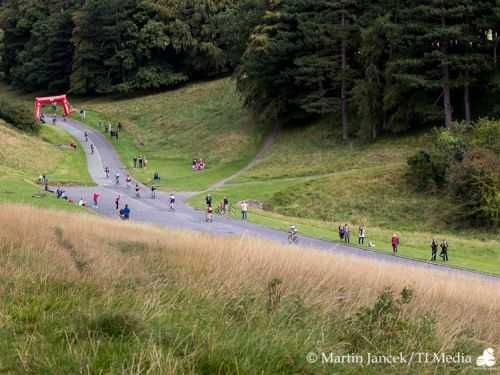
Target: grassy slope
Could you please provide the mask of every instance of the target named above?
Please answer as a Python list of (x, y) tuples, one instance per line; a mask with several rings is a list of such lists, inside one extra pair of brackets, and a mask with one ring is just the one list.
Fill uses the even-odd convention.
[[(212, 183), (235, 172), (245, 165), (256, 153), (263, 139), (265, 129), (256, 125), (251, 115), (241, 108), (241, 102), (230, 79), (214, 81), (190, 85), (177, 90), (138, 98), (124, 99), (100, 98), (75, 102), (79, 107), (87, 110), (87, 123), (97, 128), (98, 123), (111, 121), (114, 126), (120, 120), (124, 125), (124, 131), (118, 141), (113, 141), (122, 159), (129, 168), (133, 167), (132, 157), (139, 155), (145, 155), (149, 162), (149, 168), (145, 170), (136, 169), (131, 172), (145, 183), (150, 182), (155, 170), (159, 170), (162, 177), (160, 186), (166, 189), (188, 190), (193, 191), (202, 190)], [(208, 163), (205, 171), (192, 173), (191, 162), (194, 158), (202, 158)]]
[(74, 150), (58, 146), (76, 141), (64, 131), (49, 125), (43, 126), (38, 137), (25, 134), (8, 126), (0, 121), (0, 172), (0, 202), (22, 202), (36, 205), (67, 208), (68, 204), (49, 195), (43, 198), (33, 198), (33, 194), (40, 192), (41, 188), (36, 182), (38, 175), (47, 174), (50, 184), (54, 185), (58, 183), (69, 184), (92, 185), (92, 180), (88, 174), (85, 155), (81, 149)]
[[(306, 363), (306, 352), (334, 352), (340, 355), (350, 353), (366, 356), (367, 352), (383, 355), (417, 352), (462, 352), (475, 358), (487, 347), (499, 345), (500, 295), (496, 285), (418, 269), (410, 270), (400, 265), (381, 264), (318, 252), (290, 248), (243, 238), (217, 238), (198, 233), (179, 232), (92, 217), (11, 205), (0, 205), (0, 288), (0, 370), (10, 374), (234, 374), (432, 374), (473, 373), (473, 365), (401, 364), (359, 367), (347, 364)], [(387, 297), (371, 312), (362, 307), (373, 307), (376, 298), (386, 286), (399, 291), (404, 285), (414, 289), (415, 299), (401, 311)]]
[[(330, 240), (338, 240), (337, 228), (340, 223), (349, 223), (351, 227), (351, 242), (357, 242), (357, 225), (366, 224), (368, 238), (375, 243), (377, 250), (389, 252), (391, 235), (395, 230), (401, 237), (400, 255), (426, 260), (430, 258), (430, 242), (433, 237), (439, 240), (446, 238), (450, 244), (450, 264), (500, 274), (500, 241), (497, 234), (487, 232), (478, 228), (467, 230), (454, 229), (446, 220), (446, 216), (453, 207), (453, 203), (442, 197), (416, 193), (405, 183), (404, 174), (407, 157), (426, 144), (427, 134), (385, 138), (374, 144), (353, 143), (348, 145), (340, 143), (338, 131), (323, 121), (305, 129), (284, 130), (271, 151), (253, 168), (212, 194), (217, 202), (227, 195), (235, 203), (247, 198), (263, 202), (266, 211), (252, 210), (250, 221), (285, 230), (290, 222), (298, 225), (301, 233)], [(191, 199), (193, 205), (203, 207), (202, 196)]]

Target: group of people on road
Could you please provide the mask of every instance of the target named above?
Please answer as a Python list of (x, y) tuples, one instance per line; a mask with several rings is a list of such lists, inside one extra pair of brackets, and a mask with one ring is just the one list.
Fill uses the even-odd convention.
[[(205, 196), (206, 212), (206, 221), (209, 222), (213, 222), (213, 216), (214, 212), (213, 205), (213, 199), (210, 193)], [(216, 214), (217, 213), (223, 216), (230, 213), (229, 199), (226, 195), (220, 202), (217, 208)], [(248, 208), (245, 209), (248, 210)]]

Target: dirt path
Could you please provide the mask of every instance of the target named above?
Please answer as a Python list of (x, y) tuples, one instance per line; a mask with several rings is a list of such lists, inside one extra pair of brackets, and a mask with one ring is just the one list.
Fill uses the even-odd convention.
[(267, 138), (259, 151), (252, 161), (247, 165), (232, 175), (221, 180), (209, 186), (205, 191), (214, 190), (222, 187), (228, 182), (238, 177), (243, 173), (255, 166), (258, 161), (261, 160), (264, 155), (272, 146), (276, 138), (279, 133), (281, 126), (276, 126), (271, 133)]

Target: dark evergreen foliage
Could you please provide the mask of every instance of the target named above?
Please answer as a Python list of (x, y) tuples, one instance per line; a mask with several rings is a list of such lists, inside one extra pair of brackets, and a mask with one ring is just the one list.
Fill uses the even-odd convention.
[(449, 129), (456, 120), (470, 122), (481, 116), (500, 113), (496, 98), (500, 90), (500, 73), (498, 69), (498, 43), (500, 39), (500, 1), (492, 0), (229, 0), (5, 0), (0, 3), (0, 62), (2, 79), (25, 90), (54, 92), (67, 91), (80, 94), (112, 93), (173, 87), (188, 81), (236, 72), (239, 87), (247, 105), (257, 112), (282, 120), (305, 119), (330, 114), (342, 127), (344, 140), (354, 135), (375, 140), (382, 132), (400, 132), (425, 126), (446, 125)]

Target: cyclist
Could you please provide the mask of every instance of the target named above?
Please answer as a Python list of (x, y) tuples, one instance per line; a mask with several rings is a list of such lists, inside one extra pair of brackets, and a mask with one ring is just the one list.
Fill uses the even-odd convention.
[(132, 180), (130, 176), (131, 175), (127, 175), (126, 180), (126, 188), (129, 189), (130, 189)]
[(115, 182), (117, 186), (120, 182), (120, 174), (118, 171), (115, 176)]
[(136, 194), (136, 198), (140, 198), (140, 188), (138, 184), (136, 182), (135, 190)]
[(86, 144), (87, 142), (88, 144), (88, 134), (85, 130), (84, 135)]
[(171, 193), (169, 197), (169, 209), (172, 211), (176, 210), (175, 209), (175, 197), (173, 193)]
[(213, 222), (213, 208), (210, 206), (208, 206), (207, 211), (206, 222)]
[(298, 241), (298, 231), (295, 225), (291, 225), (289, 226), (288, 235), (288, 239), (289, 243), (297, 243)]
[(106, 178), (109, 178), (110, 171), (109, 167), (106, 166), (105, 169)]

